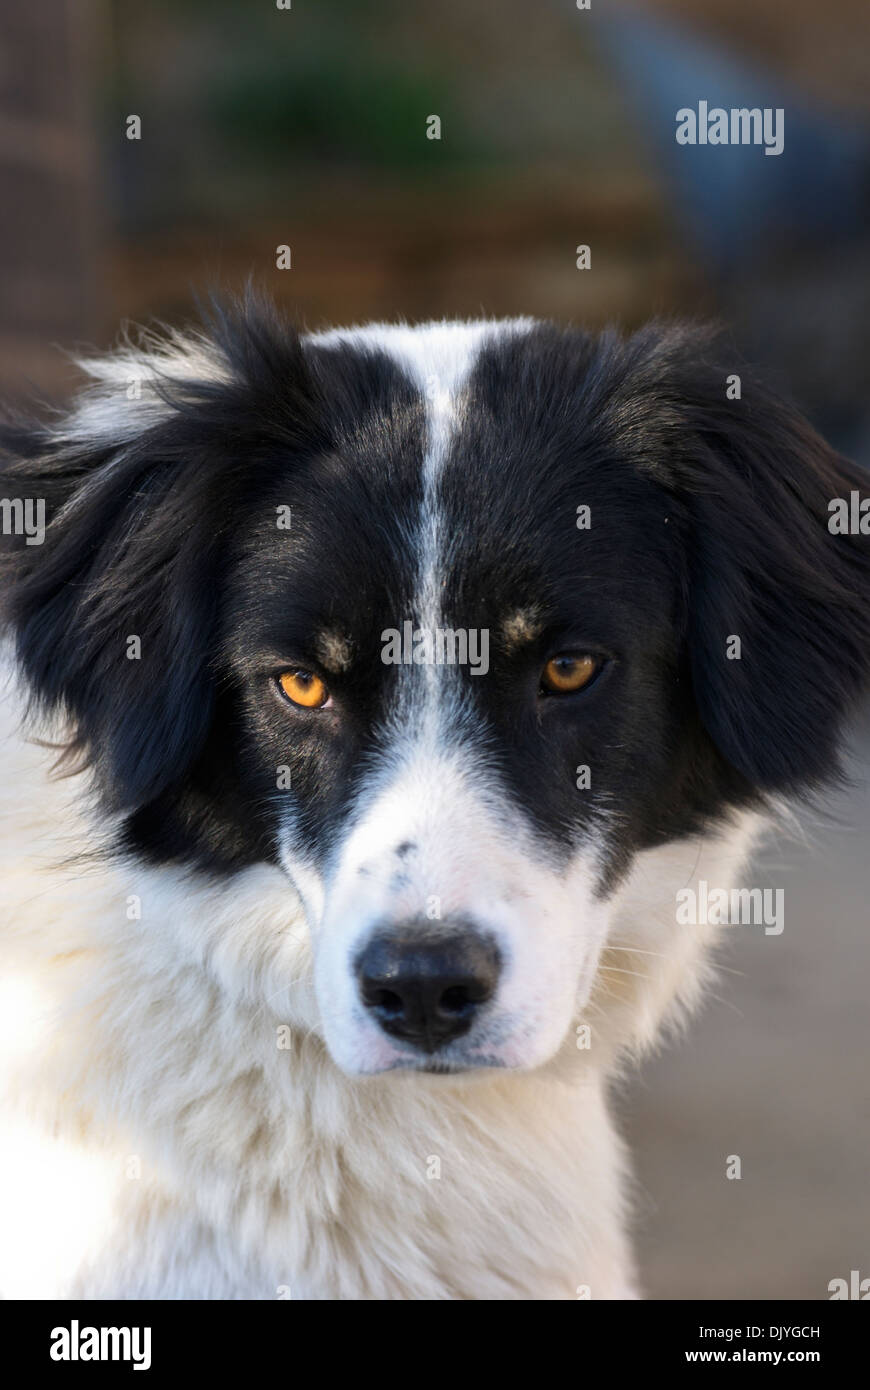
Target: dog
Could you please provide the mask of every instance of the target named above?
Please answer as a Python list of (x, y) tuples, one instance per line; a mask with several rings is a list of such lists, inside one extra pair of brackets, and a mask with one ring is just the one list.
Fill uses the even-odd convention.
[[(12, 417), (3, 428), (5, 694), (3, 700), (3, 1155), (0, 1288), (6, 1296), (147, 1299), (547, 1300), (641, 1296), (630, 1247), (630, 1176), (607, 1096), (613, 1078), (693, 1009), (709, 976), (719, 925), (680, 923), (676, 896), (691, 885), (735, 886), (750, 849), (780, 811), (836, 779), (842, 734), (870, 676), (870, 541), (828, 528), (830, 503), (865, 481), (708, 329), (676, 322), (598, 335), (533, 319), (371, 326), (299, 335), (267, 303), (253, 297), (209, 313), (202, 328), (128, 336), (114, 353), (82, 363), (90, 381), (68, 408), (41, 419)], [(12, 525), (26, 501), (45, 505), (43, 540)]]

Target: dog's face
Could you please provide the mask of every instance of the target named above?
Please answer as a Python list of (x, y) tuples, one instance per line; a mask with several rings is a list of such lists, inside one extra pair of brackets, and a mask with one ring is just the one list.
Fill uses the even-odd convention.
[(214, 875), (266, 860), (284, 869), (306, 910), (323, 1035), (336, 1061), (350, 1073), (536, 1066), (555, 1053), (590, 994), (607, 932), (610, 899), (638, 851), (691, 834), (770, 793), (794, 790), (832, 774), (841, 717), (866, 676), (870, 641), (868, 560), (859, 540), (827, 531), (828, 501), (855, 486), (855, 477), (799, 419), (747, 383), (736, 401), (701, 336), (652, 329), (624, 343), (525, 322), (340, 333), (304, 340), (251, 315), (209, 340), (100, 365), (101, 386), (55, 434), (9, 434), (20, 461), (8, 473), (49, 501), (45, 557), (15, 548), (11, 614), (25, 671), (42, 699), (70, 711), (108, 804), (124, 815), (123, 846), (152, 861), (187, 863)]
[[(605, 931), (607, 884), (625, 850), (627, 823), (635, 844), (654, 831), (655, 802), (669, 791), (668, 751), (679, 740), (676, 531), (665, 492), (632, 470), (584, 468), (576, 423), (516, 408), (524, 371), (533, 360), (552, 403), (570, 389), (570, 359), (546, 360), (546, 342), (531, 348), (524, 330), (471, 333), (447, 329), (421, 335), (418, 360), (361, 355), (361, 345), (333, 339), (315, 349), (328, 398), (356, 377), (358, 402), (336, 446), (278, 474), (237, 538), (225, 615), (225, 646), (240, 693), (241, 717), (259, 787), (272, 789), (283, 765), (289, 787), (271, 796), (279, 858), (304, 897), (313, 926), (318, 994), (327, 1037), (334, 1055), (351, 1071), (408, 1066), (534, 1065), (556, 1049), (591, 984)], [(292, 510), (289, 530), (275, 529), (282, 503)]]

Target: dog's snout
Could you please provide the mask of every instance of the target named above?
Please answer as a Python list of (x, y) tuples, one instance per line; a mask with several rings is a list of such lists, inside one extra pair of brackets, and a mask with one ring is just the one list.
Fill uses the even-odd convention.
[(375, 934), (356, 959), (359, 992), (365, 1006), (376, 1018), (385, 1032), (430, 1053), (468, 1032), (480, 1007), (494, 995), (498, 983), (500, 960), (495, 943), (472, 931), (423, 935), (419, 927)]

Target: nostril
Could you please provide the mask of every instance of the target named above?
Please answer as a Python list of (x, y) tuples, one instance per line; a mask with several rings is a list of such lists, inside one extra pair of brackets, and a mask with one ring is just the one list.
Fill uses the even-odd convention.
[(467, 1009), (471, 1001), (468, 990), (465, 986), (453, 986), (445, 990), (439, 1002), (439, 1008), (446, 1012), (460, 1013)]
[(405, 1007), (404, 1002), (400, 995), (388, 989), (379, 989), (367, 990), (363, 989), (363, 1000), (368, 1006), (377, 1010), (388, 1016), (396, 1016), (401, 1014)]
[(490, 997), (491, 991), (481, 982), (477, 981), (453, 985), (445, 989), (438, 1002), (439, 1011), (461, 1015), (483, 1002)]

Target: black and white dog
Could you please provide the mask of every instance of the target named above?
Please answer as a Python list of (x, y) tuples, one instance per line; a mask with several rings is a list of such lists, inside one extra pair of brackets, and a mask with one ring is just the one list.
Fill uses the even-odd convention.
[(750, 843), (778, 806), (835, 776), (840, 731), (870, 672), (870, 537), (830, 531), (831, 502), (864, 487), (863, 477), (697, 328), (654, 325), (624, 340), (527, 320), (368, 327), (301, 337), (251, 302), (196, 333), (144, 340), (85, 366), (93, 381), (66, 416), (4, 427), (2, 487), (7, 555), (3, 600), (13, 671), (3, 706), (3, 1052), (2, 1293), (13, 1296), (371, 1299), (631, 1298), (637, 1292), (625, 1235), (624, 1156), (607, 1111), (607, 1078), (696, 1000), (717, 925), (680, 923), (676, 894), (695, 883), (734, 887)]

